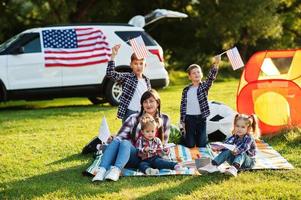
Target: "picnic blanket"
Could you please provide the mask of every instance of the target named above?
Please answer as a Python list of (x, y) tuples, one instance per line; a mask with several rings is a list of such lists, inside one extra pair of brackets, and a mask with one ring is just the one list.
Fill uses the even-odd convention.
[[(160, 170), (159, 176), (166, 175), (199, 175), (199, 174), (195, 166), (195, 160), (198, 158), (208, 158), (209, 161), (215, 157), (216, 153), (211, 150), (210, 144), (205, 148), (188, 148), (184, 146), (180, 145), (174, 146), (176, 147), (171, 148), (170, 153), (167, 159), (181, 163), (185, 168), (184, 170), (178, 171), (173, 170), (165, 169)], [(294, 167), (284, 158), (275, 150), (268, 144), (263, 141), (257, 141), (256, 144), (257, 144), (256, 163), (252, 170), (265, 169), (294, 169)], [(102, 155), (100, 153), (96, 158), (92, 164), (87, 168), (86, 172), (94, 176), (97, 173), (95, 171), (100, 164)], [(147, 176), (141, 172), (136, 169), (123, 169), (122, 174), (124, 176)], [(220, 168), (227, 167), (226, 163)]]

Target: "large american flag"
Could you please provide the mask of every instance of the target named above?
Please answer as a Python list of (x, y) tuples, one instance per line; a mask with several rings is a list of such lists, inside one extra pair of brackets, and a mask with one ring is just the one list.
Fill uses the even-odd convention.
[(141, 36), (141, 35), (137, 37), (129, 40), (129, 41), (131, 45), (132, 49), (136, 55), (138, 59), (146, 58), (148, 56), (148, 52), (149, 52), (145, 45), (143, 40)]
[(235, 70), (244, 66), (244, 64), (237, 48), (235, 46), (234, 48), (227, 50), (226, 53), (230, 62), (232, 66), (233, 70)]
[(42, 33), (44, 49), (45, 59), (45, 67), (81, 67), (93, 65), (103, 63), (109, 61), (111, 51), (107, 42), (105, 36), (100, 29), (92, 28), (72, 28), (68, 29), (57, 29), (43, 30)]

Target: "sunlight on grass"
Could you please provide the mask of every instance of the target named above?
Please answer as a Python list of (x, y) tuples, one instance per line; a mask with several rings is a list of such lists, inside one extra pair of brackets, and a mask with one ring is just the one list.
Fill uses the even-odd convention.
[(290, 142), (301, 143), (301, 130), (300, 128), (296, 128), (291, 130), (286, 134), (285, 133), (285, 137), (288, 142)]
[[(91, 104), (86, 98), (72, 98), (68, 99), (58, 99), (51, 101), (37, 101), (31, 102), (17, 101), (0, 104), (0, 199), (230, 199), (285, 199), (295, 199), (301, 196), (300, 180), (296, 177), (301, 177), (301, 157), (296, 155), (301, 155), (300, 138), (300, 129), (295, 129), (271, 138), (265, 138), (271, 145), (293, 164), (296, 169), (289, 171), (282, 171), (266, 170), (241, 173), (236, 179), (219, 174), (203, 176), (134, 177), (123, 177), (117, 183), (107, 182), (95, 184), (91, 183), (91, 178), (81, 176), (81, 172), (87, 168), (93, 159), (91, 155), (80, 155), (82, 148), (94, 137), (98, 134), (98, 130), (102, 117), (106, 116), (111, 132), (116, 133), (120, 127), (121, 121), (116, 119), (117, 108), (106, 104), (97, 106)], [(176, 124), (179, 120), (179, 111), (181, 94), (185, 81), (183, 76), (183, 82), (159, 91), (162, 102), (162, 112), (166, 113), (171, 117), (172, 123)], [(224, 82), (215, 82), (209, 93), (209, 99), (222, 102), (234, 109), (238, 81), (232, 80)]]

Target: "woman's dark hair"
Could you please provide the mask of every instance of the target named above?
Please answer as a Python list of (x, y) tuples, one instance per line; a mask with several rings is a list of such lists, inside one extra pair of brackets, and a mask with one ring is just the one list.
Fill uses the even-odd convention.
[(160, 116), (160, 108), (161, 102), (160, 97), (157, 91), (153, 89), (151, 89), (147, 91), (143, 93), (143, 94), (140, 100), (141, 110), (139, 116), (139, 117), (142, 116), (143, 112), (144, 112), (143, 103), (146, 100), (152, 97), (157, 101), (158, 107), (158, 112), (156, 114)]

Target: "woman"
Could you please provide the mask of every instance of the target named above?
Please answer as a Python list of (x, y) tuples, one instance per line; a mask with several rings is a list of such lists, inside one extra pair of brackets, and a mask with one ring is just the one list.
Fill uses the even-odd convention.
[(131, 115), (123, 124), (116, 137), (108, 146), (105, 151), (103, 155), (102, 160), (99, 166), (98, 172), (92, 181), (102, 181), (105, 179), (116, 181), (118, 180), (122, 169), (125, 167), (130, 168), (137, 168), (140, 161), (137, 155), (137, 150), (134, 145), (139, 136), (140, 131), (141, 127), (139, 121), (139, 120), (143, 113), (147, 113), (153, 116), (160, 125), (159, 129), (156, 136), (160, 138), (164, 144), (167, 144), (169, 137), (170, 125), (169, 116), (160, 113), (160, 106), (161, 104), (159, 95), (154, 89), (147, 91), (142, 95), (140, 102), (141, 106), (141, 112), (136, 114)]

